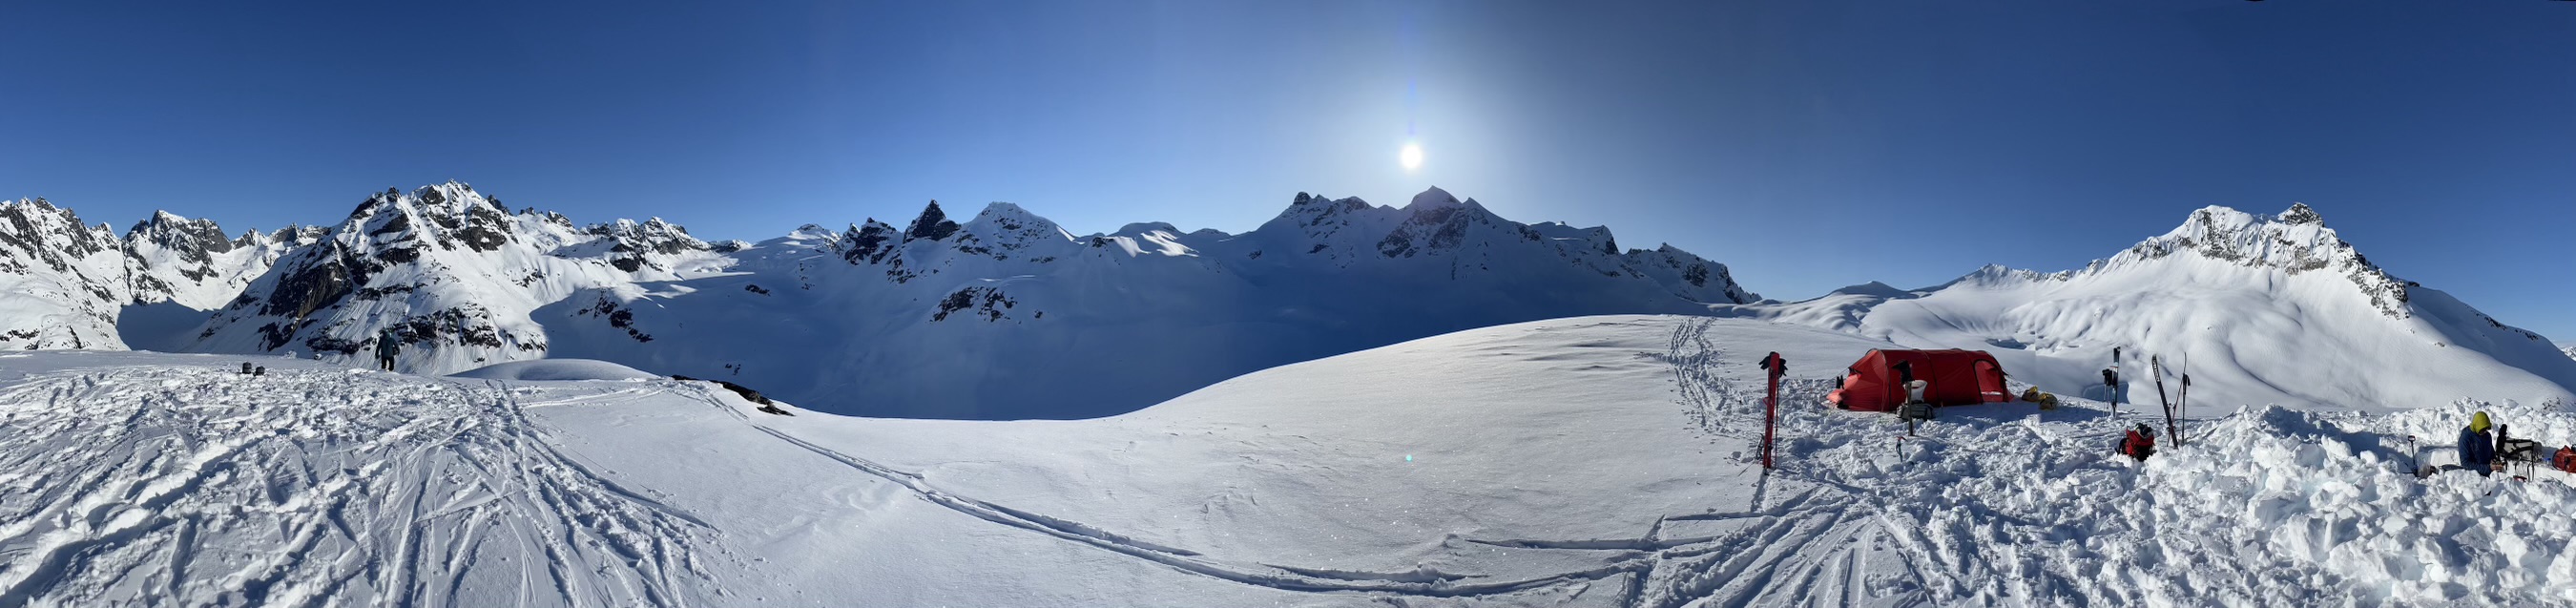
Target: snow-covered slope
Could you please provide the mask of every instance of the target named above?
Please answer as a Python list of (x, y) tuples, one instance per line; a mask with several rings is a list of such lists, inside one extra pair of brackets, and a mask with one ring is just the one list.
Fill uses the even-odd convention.
[(40, 198), (0, 202), (0, 350), (41, 349), (124, 348), (116, 330), (117, 313), (129, 297), (125, 258), (113, 230), (104, 225), (86, 226), (72, 211)]
[[(2191, 403), (2217, 413), (2250, 403), (2379, 411), (2440, 405), (2461, 397), (2566, 402), (2576, 384), (2576, 363), (2536, 334), (2504, 325), (2442, 292), (2394, 277), (2372, 264), (2303, 204), (2275, 217), (2215, 207), (2195, 211), (2184, 225), (2080, 270), (2047, 274), (1990, 266), (1941, 287), (1909, 292), (1878, 288), (1856, 289), (1801, 303), (1721, 307), (1719, 313), (1816, 325), (1919, 347), (1964, 348), (1992, 351), (2015, 377), (2066, 393), (2094, 390), (2114, 348), (2124, 348), (2129, 378), (2148, 381), (2144, 357), (2161, 355), (2172, 385), (2187, 362), (2194, 380)], [(2152, 399), (2151, 384), (2131, 387), (2130, 399)]]
[[(2041, 414), (2020, 403), (1945, 409), (1910, 441), (1892, 417), (1819, 407), (1839, 364), (1880, 343), (1844, 333), (1748, 320), (1628, 316), (1550, 320), (1446, 335), (1248, 374), (1129, 415), (1080, 421), (979, 422), (764, 415), (712, 384), (646, 380), (513, 382), (412, 377), (272, 358), (268, 377), (236, 376), (237, 357), (53, 352), (0, 357), (0, 515), (0, 604), (73, 605), (1507, 606), (2306, 605), (2548, 605), (2576, 601), (2576, 558), (2566, 520), (2576, 489), (2552, 472), (2525, 484), (2453, 473), (2417, 481), (2405, 436), (2444, 437), (2472, 407), (2489, 407), (2521, 434), (2555, 445), (2576, 439), (2576, 415), (2515, 405), (2447, 405), (2390, 415), (2257, 408), (2188, 424), (2194, 441), (2140, 465), (2108, 454), (2116, 421), (2092, 401)], [(1777, 472), (1761, 474), (1751, 442), (1762, 433), (1756, 360), (1775, 349), (1790, 359)]]
[(399, 368), (432, 374), (468, 370), (492, 363), (542, 357), (548, 349), (547, 331), (529, 318), (529, 313), (581, 289), (671, 279), (721, 268), (729, 262), (680, 229), (655, 219), (641, 224), (623, 221), (580, 229), (562, 215), (527, 210), (514, 214), (462, 183), (450, 182), (405, 193), (390, 189), (361, 203), (343, 222), (287, 254), (205, 325), (187, 349), (201, 352), (292, 353), (370, 360), (381, 331), (390, 328), (401, 343)]
[(986, 418), (1085, 417), (1129, 411), (1244, 372), (1466, 328), (1573, 315), (1699, 311), (1707, 303), (1749, 302), (1757, 298), (1733, 282), (1725, 267), (1674, 248), (1621, 251), (1606, 229), (1522, 224), (1499, 218), (1477, 203), (1432, 188), (1399, 209), (1299, 194), (1284, 213), (1250, 233), (1186, 232), (1165, 224), (1132, 224), (1112, 233), (1079, 237), (1017, 205), (996, 202), (961, 224), (934, 202), (904, 228), (872, 220), (835, 235), (814, 227), (735, 252), (741, 274), (671, 283), (609, 286), (577, 294), (539, 313), (558, 356), (605, 359), (659, 372), (728, 379), (822, 410), (877, 415)]

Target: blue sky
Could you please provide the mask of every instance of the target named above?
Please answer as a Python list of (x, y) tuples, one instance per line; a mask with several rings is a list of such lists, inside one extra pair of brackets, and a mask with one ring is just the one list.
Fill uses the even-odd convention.
[[(44, 196), (121, 229), (157, 207), (220, 220), (230, 229), (336, 221), (369, 192), (458, 178), (515, 206), (555, 208), (581, 221), (660, 215), (710, 238), (765, 239), (809, 222), (837, 226), (872, 216), (900, 223), (931, 198), (969, 215), (988, 201), (1014, 201), (1083, 233), (1145, 220), (1242, 232), (1276, 214), (1299, 190), (1395, 205), (1434, 183), (1516, 219), (1610, 226), (1630, 248), (1668, 242), (1730, 264), (1749, 289), (1790, 300), (1873, 279), (1903, 286), (1934, 285), (1989, 263), (2048, 270), (2072, 268), (2178, 225), (2191, 209), (2215, 203), (2268, 213), (2307, 201), (2376, 262), (2518, 325), (2576, 341), (2576, 279), (2567, 242), (2576, 225), (2576, 4), (2549, 2), (2206, 1), (1854, 3), (867, 2), (621, 3), (6, 3), (0, 11), (0, 197)], [(1409, 138), (1426, 149), (1426, 165), (1408, 173), (1395, 160)]]

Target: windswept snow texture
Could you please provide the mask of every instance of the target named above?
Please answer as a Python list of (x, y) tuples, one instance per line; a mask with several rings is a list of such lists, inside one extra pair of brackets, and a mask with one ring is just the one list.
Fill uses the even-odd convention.
[(2395, 278), (2371, 264), (2303, 204), (2274, 217), (2218, 207), (2199, 209), (2182, 226), (2080, 270), (2047, 274), (1992, 266), (1936, 288), (1903, 292), (1878, 284), (1849, 288), (1806, 302), (1717, 307), (1718, 314), (1773, 320), (1845, 331), (1910, 347), (1976, 349), (1993, 353), (2014, 377), (2060, 393), (2099, 396), (2100, 370), (2110, 364), (2113, 348), (2124, 350), (2130, 399), (2153, 399), (2147, 357), (2161, 356), (2169, 389), (2178, 390), (2181, 373), (2191, 373), (2193, 412), (2213, 415), (2247, 405), (2277, 404), (2308, 409), (2396, 410), (2438, 406), (2463, 396), (2530, 403), (2576, 398), (2576, 362), (2536, 334), (2504, 325), (2443, 292)]
[(722, 596), (708, 572), (742, 564), (705, 523), (612, 480), (556, 447), (523, 394), (492, 385), (352, 370), (293, 360), (264, 360), (270, 373), (253, 379), (226, 368), (235, 358), (117, 353), (51, 352), (0, 360), (0, 446), (0, 557), (0, 606), (318, 605), (543, 606), (708, 605)]
[[(1890, 415), (1833, 411), (1818, 403), (1841, 363), (1880, 343), (1815, 328), (1729, 319), (1626, 316), (1552, 320), (1451, 334), (1248, 374), (1132, 414), (1094, 420), (987, 422), (764, 415), (711, 383), (494, 381), (413, 377), (277, 359), (266, 378), (231, 374), (236, 358), (135, 353), (41, 353), (0, 358), (0, 584), (0, 605), (849, 606), (1532, 606), (2283, 605), (2513, 606), (2576, 603), (2576, 557), (2566, 516), (2576, 497), (2565, 475), (2542, 471), (2527, 483), (2451, 472), (2420, 481), (2407, 470), (2456, 460), (2446, 445), (2412, 446), (2406, 437), (2449, 437), (2473, 407), (2550, 446), (2576, 440), (2576, 415), (2559, 408), (2461, 403), (2391, 414), (2253, 408), (2184, 422), (2190, 440), (2142, 464), (2109, 454), (2116, 429), (2146, 419), (2079, 399), (2046, 414), (2021, 403), (1945, 408), (1910, 440)], [(1787, 357), (1778, 470), (1764, 476), (1753, 458), (1762, 426), (1758, 358), (1775, 349)]]

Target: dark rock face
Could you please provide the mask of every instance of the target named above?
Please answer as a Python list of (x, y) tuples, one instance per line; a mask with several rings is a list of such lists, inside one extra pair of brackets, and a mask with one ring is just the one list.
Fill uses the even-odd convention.
[(907, 240), (917, 239), (942, 240), (953, 234), (959, 229), (959, 225), (948, 219), (935, 200), (933, 200), (905, 231)]
[(314, 311), (338, 303), (341, 298), (354, 290), (354, 286), (361, 282), (362, 277), (353, 277), (346, 264), (336, 258), (325, 258), (312, 265), (293, 270), (281, 276), (260, 311), (264, 315), (301, 319), (309, 317)]
[(952, 292), (941, 301), (931, 318), (933, 322), (948, 320), (952, 313), (967, 312), (970, 316), (983, 318), (989, 322), (999, 321), (1005, 318), (1007, 310), (1015, 307), (1018, 302), (997, 289), (988, 287), (970, 287)]
[(872, 264), (882, 262), (893, 251), (895, 232), (893, 227), (869, 218), (863, 226), (853, 228), (842, 242), (844, 246), (843, 258), (851, 264)]

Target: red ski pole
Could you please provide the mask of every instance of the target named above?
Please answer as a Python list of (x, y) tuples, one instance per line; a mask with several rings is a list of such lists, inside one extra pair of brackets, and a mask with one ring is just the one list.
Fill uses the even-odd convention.
[(1771, 352), (1762, 362), (1762, 367), (1768, 371), (1768, 387), (1766, 395), (1766, 424), (1760, 454), (1763, 466), (1767, 469), (1773, 468), (1773, 447), (1775, 436), (1778, 389), (1780, 380), (1785, 372), (1785, 360), (1776, 352)]

